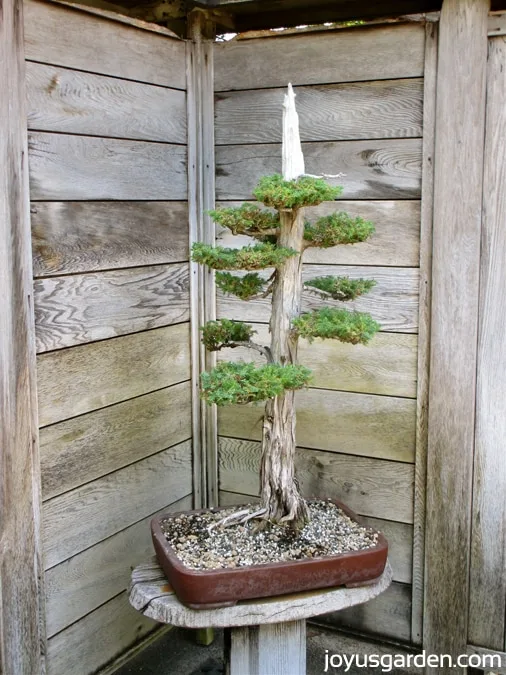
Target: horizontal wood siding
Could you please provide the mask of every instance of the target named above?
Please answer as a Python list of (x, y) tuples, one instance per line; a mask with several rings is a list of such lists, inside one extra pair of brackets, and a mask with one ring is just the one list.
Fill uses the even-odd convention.
[(36, 328), (39, 420), (42, 452), (43, 539), (47, 580), (48, 674), (94, 673), (157, 627), (130, 608), (125, 592), (131, 568), (152, 552), (148, 520), (157, 512), (192, 506), (192, 437), (190, 369), (189, 243), (186, 146), (187, 140), (185, 42), (61, 5), (27, 0), (26, 26), (29, 161)]
[[(422, 24), (410, 23), (231, 42), (215, 46), (216, 195), (221, 207), (252, 199), (252, 191), (260, 176), (281, 171), (282, 101), (287, 82), (294, 84), (306, 167), (310, 174), (345, 174), (330, 181), (344, 186), (338, 201), (306, 210), (309, 221), (340, 210), (373, 221), (376, 231), (366, 243), (327, 249), (308, 248), (304, 255), (304, 280), (329, 275), (376, 279), (374, 290), (352, 303), (330, 301), (330, 305), (370, 312), (382, 328), (368, 346), (352, 346), (329, 340), (301, 341), (299, 360), (314, 371), (309, 390), (297, 392), (298, 475), (306, 496), (341, 498), (373, 525), (384, 529), (390, 541), (396, 582), (388, 592), (365, 607), (327, 618), (332, 624), (408, 641), (411, 635), (411, 592), (413, 549), (414, 470), (417, 409), (421, 187), (425, 29)], [(219, 410), (219, 482), (223, 501), (230, 504), (237, 494), (257, 495), (263, 406), (241, 406)], [(244, 302), (218, 291), (217, 316), (252, 322), (259, 343), (269, 343), (270, 299)], [(222, 228), (216, 228), (219, 244), (233, 247), (250, 243), (247, 237), (235, 237)], [(219, 360), (262, 360), (243, 348), (219, 352)], [(320, 308), (329, 303), (313, 293), (303, 291), (302, 311)]]

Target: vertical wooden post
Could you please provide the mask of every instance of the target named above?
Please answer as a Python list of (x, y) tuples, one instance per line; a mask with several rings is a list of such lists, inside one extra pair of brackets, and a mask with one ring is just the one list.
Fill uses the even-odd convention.
[(44, 643), (40, 531), (40, 483), (35, 385), (35, 360), (27, 151), (27, 127), (25, 107), (25, 80), (22, 0), (0, 0), (0, 329), (0, 671), (6, 674), (37, 674), (44, 671), (43, 648)]
[[(466, 652), (468, 621), (469, 574), (476, 373), (481, 220), (482, 203), (487, 45), (487, 18), (490, 0), (444, 0), (441, 13), (439, 34), (435, 143), (431, 339), (427, 481), (424, 647), (428, 652), (456, 655)], [(427, 669), (427, 673), (459, 673), (464, 669), (446, 668)]]
[[(215, 245), (214, 224), (204, 211), (214, 208), (215, 196), (214, 125), (214, 87), (213, 52), (214, 25), (203, 10), (195, 9), (188, 15), (188, 30), (190, 40), (187, 44), (188, 160), (190, 232), (190, 244), (199, 241)], [(191, 263), (192, 388), (193, 412), (193, 437), (194, 451), (193, 460), (195, 507), (214, 506), (218, 501), (217, 452), (217, 415), (215, 406), (210, 407), (200, 399), (200, 373), (214, 366), (216, 358), (214, 353), (207, 353), (201, 342), (200, 326), (216, 317), (216, 295), (213, 270)]]

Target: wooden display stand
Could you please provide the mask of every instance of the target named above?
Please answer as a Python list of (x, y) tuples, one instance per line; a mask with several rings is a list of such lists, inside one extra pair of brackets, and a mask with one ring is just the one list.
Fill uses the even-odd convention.
[(138, 566), (133, 572), (130, 593), (130, 604), (146, 616), (162, 623), (189, 628), (223, 627), (229, 629), (229, 648), (227, 652), (227, 675), (306, 675), (306, 619), (322, 614), (333, 612), (364, 603), (386, 590), (392, 581), (392, 570), (388, 563), (382, 576), (370, 584), (351, 588), (341, 587), (242, 602), (232, 607), (193, 610), (180, 603), (167, 581), (163, 572), (155, 561)]

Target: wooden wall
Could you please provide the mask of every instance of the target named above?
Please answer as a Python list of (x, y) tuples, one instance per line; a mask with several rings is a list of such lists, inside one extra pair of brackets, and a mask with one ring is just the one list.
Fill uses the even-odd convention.
[(172, 38), (57, 5), (29, 0), (25, 7), (25, 27), (29, 141), (29, 159), (40, 435), (49, 673), (53, 675), (84, 675), (97, 670), (156, 627), (129, 607), (126, 595), (130, 569), (152, 553), (148, 519), (160, 510), (192, 507), (188, 229), (187, 207), (185, 43)]
[[(312, 388), (298, 394), (298, 471), (305, 495), (342, 498), (370, 524), (384, 531), (390, 541), (395, 580), (390, 590), (371, 603), (327, 618), (328, 622), (404, 641), (411, 640), (411, 617), (419, 309), (419, 288), (425, 27), (420, 24), (401, 24), (323, 33), (237, 41), (215, 46), (216, 198), (223, 204), (249, 198), (259, 176), (281, 171), (280, 137), (283, 90), (289, 80), (295, 86), (307, 172), (314, 174), (343, 172), (343, 193), (338, 204), (320, 206), (310, 217), (340, 209), (372, 219), (378, 232), (365, 244), (324, 250), (308, 249), (303, 275), (308, 278), (328, 274), (375, 278), (378, 286), (369, 294), (353, 304), (357, 309), (369, 311), (383, 328), (368, 348), (318, 340), (311, 345), (302, 343), (301, 360), (315, 371)], [(219, 483), (222, 503), (237, 503), (257, 493), (262, 407), (223, 408), (219, 416)], [(253, 322), (261, 338), (268, 340), (269, 301), (244, 303), (230, 296), (218, 295), (218, 315)], [(217, 233), (222, 244), (245, 243), (223, 232)], [(304, 308), (320, 307), (321, 301), (310, 295), (304, 297)], [(231, 349), (220, 358), (248, 358), (247, 354)]]

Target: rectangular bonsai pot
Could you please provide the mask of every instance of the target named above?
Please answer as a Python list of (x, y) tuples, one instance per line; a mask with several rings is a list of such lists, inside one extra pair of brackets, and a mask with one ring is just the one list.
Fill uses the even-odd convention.
[[(207, 570), (192, 570), (184, 565), (168, 542), (161, 528), (161, 522), (175, 518), (182, 513), (171, 513), (154, 517), (151, 522), (152, 537), (158, 561), (179, 600), (188, 607), (198, 609), (208, 609), (233, 605), (242, 600), (267, 597), (344, 585), (358, 585), (377, 579), (383, 572), (387, 560), (388, 544), (383, 535), (379, 533), (377, 544), (371, 548), (330, 556), (234, 568)], [(360, 523), (360, 519), (347, 507), (337, 500), (331, 500), (349, 517)], [(184, 513), (202, 513), (202, 510)]]

